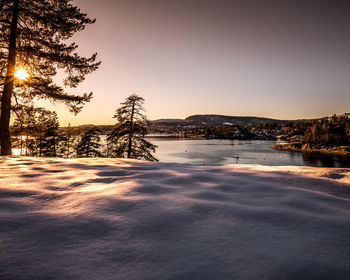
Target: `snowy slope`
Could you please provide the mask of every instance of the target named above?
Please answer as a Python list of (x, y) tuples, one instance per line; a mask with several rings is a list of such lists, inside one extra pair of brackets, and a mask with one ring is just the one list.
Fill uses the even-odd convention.
[(350, 279), (350, 170), (301, 167), (268, 167), (249, 165), (213, 166), (198, 166), (178, 164), (152, 163), (129, 160), (97, 159), (76, 159), (72, 160), (28, 158), (13, 157), (0, 159), (0, 279), (170, 279)]

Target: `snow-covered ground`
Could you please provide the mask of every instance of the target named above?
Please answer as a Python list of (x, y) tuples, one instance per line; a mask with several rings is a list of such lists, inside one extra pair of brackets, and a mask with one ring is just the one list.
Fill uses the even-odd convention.
[(99, 279), (103, 280), (114, 279), (279, 279), (350, 279), (350, 170), (302, 167), (270, 167), (254, 165), (201, 166), (164, 163), (153, 163), (131, 160), (97, 159), (47, 159), (13, 157), (0, 159), (0, 279)]

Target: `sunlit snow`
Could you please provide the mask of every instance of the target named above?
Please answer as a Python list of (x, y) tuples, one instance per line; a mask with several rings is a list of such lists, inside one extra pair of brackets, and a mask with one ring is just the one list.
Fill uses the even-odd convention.
[(103, 159), (54, 159), (11, 157), (1, 159), (0, 214), (0, 279), (237, 279), (349, 279), (350, 271), (350, 170), (303, 167), (272, 167), (253, 165), (201, 166), (165, 163), (152, 163), (133, 160)]

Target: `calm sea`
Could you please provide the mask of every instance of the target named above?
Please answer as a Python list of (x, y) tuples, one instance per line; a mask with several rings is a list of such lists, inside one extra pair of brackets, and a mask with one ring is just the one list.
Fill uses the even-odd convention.
[(161, 162), (172, 162), (194, 164), (206, 164), (210, 165), (223, 164), (255, 164), (279, 166), (284, 165), (309, 166), (338, 167), (350, 168), (350, 158), (339, 157), (337, 156), (322, 155), (315, 153), (302, 153), (282, 151), (277, 151), (270, 148), (276, 143), (275, 141), (245, 140), (213, 140), (166, 138), (147, 138), (149, 141), (158, 146), (155, 155)]

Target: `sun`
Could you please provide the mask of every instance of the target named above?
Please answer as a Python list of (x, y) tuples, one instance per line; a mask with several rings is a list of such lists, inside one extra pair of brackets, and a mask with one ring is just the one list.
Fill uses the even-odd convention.
[(26, 70), (22, 68), (18, 68), (15, 72), (14, 74), (15, 78), (16, 78), (20, 80), (26, 80), (29, 76), (29, 75)]

